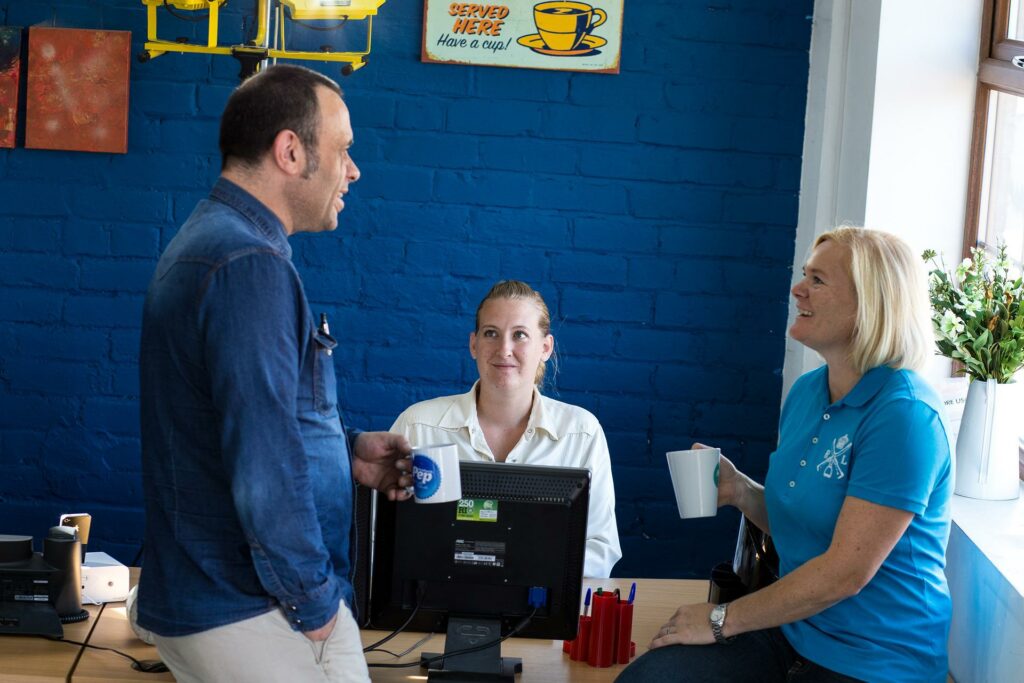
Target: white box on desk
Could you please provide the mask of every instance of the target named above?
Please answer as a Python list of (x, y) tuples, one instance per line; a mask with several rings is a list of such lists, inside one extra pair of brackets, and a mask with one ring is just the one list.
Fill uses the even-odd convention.
[(129, 593), (129, 571), (127, 567), (106, 553), (102, 552), (87, 552), (81, 569), (82, 587), (82, 602), (86, 604), (93, 604), (124, 601)]

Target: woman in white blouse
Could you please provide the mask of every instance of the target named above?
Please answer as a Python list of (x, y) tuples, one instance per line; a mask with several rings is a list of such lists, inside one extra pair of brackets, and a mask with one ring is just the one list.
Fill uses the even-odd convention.
[(592, 474), (584, 575), (606, 579), (621, 555), (615, 516), (615, 499), (607, 443), (598, 419), (584, 409), (543, 396), (539, 391), (545, 372), (545, 363), (553, 354), (554, 340), (550, 332), (550, 314), (542, 296), (525, 283), (508, 279), (494, 285), (477, 308), (475, 331), (469, 334), (469, 350), (477, 364), (479, 379), (468, 393), (436, 398), (410, 406), (399, 416), (390, 431), (404, 434), (415, 447), (455, 442), (462, 460), (587, 468)]

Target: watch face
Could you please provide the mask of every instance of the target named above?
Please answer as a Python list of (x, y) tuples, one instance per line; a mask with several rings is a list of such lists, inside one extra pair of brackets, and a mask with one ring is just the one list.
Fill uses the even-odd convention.
[(720, 604), (715, 606), (712, 610), (710, 614), (710, 620), (720, 625), (724, 620), (726, 609), (724, 604)]

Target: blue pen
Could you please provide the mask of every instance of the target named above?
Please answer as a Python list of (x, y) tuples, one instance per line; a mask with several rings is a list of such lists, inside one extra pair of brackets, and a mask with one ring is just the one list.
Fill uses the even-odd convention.
[(591, 590), (592, 589), (588, 588), (585, 595), (584, 604), (584, 616), (588, 616), (589, 608), (591, 601)]
[(629, 604), (632, 604), (634, 601), (636, 590), (636, 582), (633, 582), (630, 591), (628, 601)]

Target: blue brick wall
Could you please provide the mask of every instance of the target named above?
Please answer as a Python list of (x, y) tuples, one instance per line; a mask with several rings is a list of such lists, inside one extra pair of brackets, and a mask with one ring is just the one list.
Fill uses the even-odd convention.
[[(605, 426), (611, 446), (624, 556), (617, 575), (702, 577), (713, 563), (731, 556), (735, 514), (684, 523), (677, 518), (663, 453), (698, 440), (722, 445), (740, 467), (762, 478), (776, 432), (807, 79), (811, 0), (647, 0), (626, 2), (622, 72), (618, 76), (420, 64), (422, 2), (389, 2), (380, 11), (369, 65), (344, 81), (357, 138), (353, 153), (363, 169), (336, 234), (293, 238), (294, 252), (315, 310), (327, 311), (344, 346), (336, 356), (340, 397), (351, 424), (384, 429), (410, 402), (466, 389), (476, 376), (465, 346), (478, 299), (499, 278), (525, 278), (544, 294), (552, 310), (561, 368), (548, 392), (593, 411)], [(238, 76), (233, 59), (169, 55), (132, 67), (129, 152), (126, 156), (0, 149), (0, 531), (40, 534), (63, 511), (93, 512), (93, 546), (129, 561), (142, 532), (137, 423), (137, 348), (142, 297), (158, 254), (218, 174), (217, 117)], [(0, 1), (0, 23), (131, 30), (137, 52), (145, 35), (145, 10), (138, 0)], [(225, 35), (241, 35), (241, 9), (233, 2), (223, 19)], [(196, 36), (196, 28), (182, 25), (176, 34)]]

